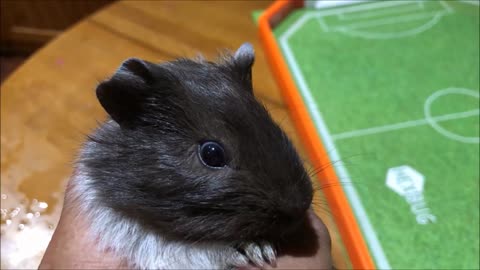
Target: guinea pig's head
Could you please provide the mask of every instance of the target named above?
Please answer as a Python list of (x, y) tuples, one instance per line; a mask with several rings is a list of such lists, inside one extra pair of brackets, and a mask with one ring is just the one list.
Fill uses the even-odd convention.
[(137, 59), (127, 59), (111, 78), (99, 84), (96, 91), (99, 101), (110, 117), (88, 140), (80, 160), (90, 178), (100, 203), (152, 230), (174, 238), (195, 241), (273, 241), (298, 227), (312, 202), (312, 186), (301, 160), (286, 135), (272, 120), (265, 108), (255, 100), (252, 90), (251, 70), (254, 60), (253, 48), (248, 44), (243, 44), (234, 54), (225, 56), (217, 62), (182, 59), (159, 64), (155, 64)]

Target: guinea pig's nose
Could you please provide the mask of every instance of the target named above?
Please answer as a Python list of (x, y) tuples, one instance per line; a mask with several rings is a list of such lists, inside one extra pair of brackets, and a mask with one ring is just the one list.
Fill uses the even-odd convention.
[(295, 223), (303, 219), (306, 214), (307, 211), (310, 206), (310, 201), (302, 201), (302, 202), (295, 204), (293, 204), (286, 206), (279, 211), (279, 219), (281, 223)]
[(295, 199), (297, 200), (291, 202), (291, 204), (287, 209), (288, 212), (292, 213), (296, 213), (299, 215), (303, 216), (308, 209), (310, 208), (312, 200), (312, 196), (302, 196), (301, 198)]

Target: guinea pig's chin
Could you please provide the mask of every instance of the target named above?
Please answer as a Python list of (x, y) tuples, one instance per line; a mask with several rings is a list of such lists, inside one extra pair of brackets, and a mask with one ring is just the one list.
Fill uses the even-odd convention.
[[(307, 215), (300, 217), (296, 220), (292, 220), (281, 222), (273, 222), (257, 223), (256, 226), (252, 226), (251, 233), (243, 235), (240, 240), (250, 242), (260, 242), (264, 241), (272, 243), (277, 243), (284, 240), (289, 238), (295, 235), (305, 228), (306, 216)], [(239, 235), (234, 232), (233, 237), (239, 237)]]
[(300, 215), (293, 219), (283, 220), (277, 220), (275, 226), (270, 227), (266, 234), (265, 238), (272, 241), (282, 239), (287, 239), (293, 235), (297, 234), (300, 231), (305, 229), (305, 225), (308, 219), (306, 210), (304, 215)]

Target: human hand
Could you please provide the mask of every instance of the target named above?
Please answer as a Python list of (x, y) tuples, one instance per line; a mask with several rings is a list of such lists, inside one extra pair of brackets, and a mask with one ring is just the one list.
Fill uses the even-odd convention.
[[(280, 246), (280, 250), (276, 262), (276, 267), (269, 266), (264, 269), (333, 269), (331, 253), (331, 242), (329, 233), (326, 226), (316, 215), (312, 209), (310, 209), (307, 214), (306, 221), (302, 229), (292, 237), (289, 237), (288, 242)], [(259, 268), (253, 267), (246, 267), (239, 270), (253, 270)]]
[[(67, 187), (63, 211), (58, 225), (41, 263), (38, 269), (128, 269), (127, 262), (117, 257), (110, 251), (101, 252), (97, 249), (95, 241), (87, 235), (88, 227), (87, 221), (79, 215), (79, 206), (72, 200)], [(279, 256), (277, 260), (275, 269), (332, 269), (332, 263), (330, 249), (330, 237), (327, 229), (323, 222), (316, 216), (313, 210), (309, 210), (306, 219), (305, 225), (303, 229), (284, 245), (280, 245)], [(254, 267), (240, 268), (243, 269), (258, 269)], [(271, 269), (274, 267), (269, 266), (265, 269)]]
[(101, 252), (97, 249), (95, 241), (87, 234), (89, 225), (86, 220), (80, 215), (79, 206), (72, 198), (70, 192), (71, 188), (69, 183), (67, 187), (63, 208), (60, 219), (55, 231), (39, 266), (39, 269), (128, 269), (126, 262), (118, 258), (110, 251)]

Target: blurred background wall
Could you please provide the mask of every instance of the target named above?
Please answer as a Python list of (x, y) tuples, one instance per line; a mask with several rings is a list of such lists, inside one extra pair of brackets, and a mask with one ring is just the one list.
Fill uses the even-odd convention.
[(33, 52), (41, 47), (60, 33), (77, 22), (104, 6), (115, 0), (6, 0), (0, 0), (0, 23), (1, 27), (0, 42), (0, 52), (1, 82), (5, 80), (7, 76), (26, 60)]

